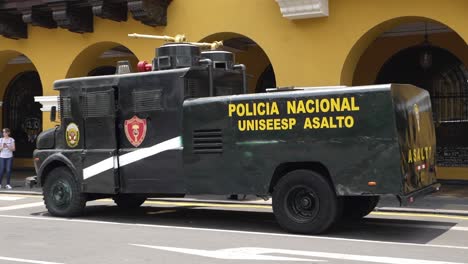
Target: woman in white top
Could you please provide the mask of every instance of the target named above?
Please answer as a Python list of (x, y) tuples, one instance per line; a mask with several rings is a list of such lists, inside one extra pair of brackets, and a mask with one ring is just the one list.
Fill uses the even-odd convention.
[(13, 189), (10, 185), (11, 170), (13, 158), (13, 151), (15, 151), (15, 140), (11, 137), (10, 136), (10, 131), (7, 127), (2, 130), (3, 136), (0, 140), (0, 188), (2, 188), (2, 181), (5, 169), (6, 169), (7, 174), (7, 178), (6, 189)]

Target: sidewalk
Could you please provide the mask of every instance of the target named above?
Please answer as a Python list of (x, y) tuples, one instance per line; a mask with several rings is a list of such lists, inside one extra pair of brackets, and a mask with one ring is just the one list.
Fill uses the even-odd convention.
[(13, 188), (12, 190), (8, 190), (4, 189), (6, 184), (6, 175), (4, 175), (4, 176), (2, 184), (2, 189), (0, 189), (0, 193), (17, 193), (38, 194), (42, 194), (42, 192), (41, 188), (36, 187), (34, 188), (30, 188), (25, 186), (25, 179), (28, 177), (35, 176), (36, 174), (34, 170), (34, 169), (15, 169), (12, 171), (12, 175), (10, 180), (10, 184)]
[[(442, 186), (440, 191), (416, 200), (414, 203), (406, 207), (400, 207), (397, 199), (392, 196), (385, 196), (381, 197), (380, 201), (375, 210), (383, 212), (401, 212), (424, 213), (438, 214), (461, 215), (468, 216), (468, 182), (463, 182), (455, 184), (442, 182)], [(229, 200), (227, 195), (201, 195), (197, 196), (187, 196), (184, 198), (152, 198), (152, 200), (180, 202), (196, 202), (219, 203), (226, 203), (230, 204), (234, 203), (267, 205), (271, 205), (271, 199), (266, 201), (258, 197), (250, 195), (248, 196), (239, 195), (239, 200)], [(36, 175), (33, 170), (17, 170), (12, 173), (11, 183), (13, 190), (0, 189), (0, 193), (9, 193), (38, 195), (42, 195), (42, 190), (38, 187), (30, 188), (25, 185), (25, 178)]]

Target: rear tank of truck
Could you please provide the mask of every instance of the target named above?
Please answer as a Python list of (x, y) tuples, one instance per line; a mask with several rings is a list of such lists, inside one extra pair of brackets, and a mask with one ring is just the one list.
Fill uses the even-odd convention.
[(236, 193), (269, 195), (284, 171), (302, 166), (319, 170), (327, 174), (338, 196), (375, 195), (389, 194), (398, 195), (403, 203), (411, 201), (412, 197), (435, 189), (435, 135), (429, 95), (425, 90), (409, 85), (390, 84), (357, 87), (309, 88), (278, 89), (269, 93), (193, 99), (184, 102), (184, 167), (188, 193), (196, 194), (211, 193), (217, 194)]
[[(412, 202), (414, 197), (420, 193), (432, 191), (427, 187), (436, 183), (436, 172), (435, 168), (436, 164), (435, 158), (436, 146), (436, 138), (430, 99), (429, 93), (425, 90), (409, 85), (401, 85), (393, 84), (391, 89), (395, 114), (395, 121), (401, 154), (401, 173), (403, 185), (401, 192), (402, 203)], [(437, 189), (439, 186), (432, 186)]]

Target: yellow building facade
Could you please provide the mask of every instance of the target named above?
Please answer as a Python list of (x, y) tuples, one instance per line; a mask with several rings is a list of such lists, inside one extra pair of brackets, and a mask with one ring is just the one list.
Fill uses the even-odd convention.
[[(38, 72), (40, 94), (29, 95), (24, 102), (34, 97), (43, 104), (47, 99), (53, 101), (57, 93), (52, 88), (55, 80), (96, 74), (113, 66), (120, 60), (129, 60), (135, 69), (138, 61), (151, 61), (155, 55), (155, 49), (164, 42), (156, 40), (128, 38), (127, 34), (132, 33), (167, 35), (185, 34), (189, 40), (201, 42), (223, 40), (227, 49), (235, 53), (237, 62), (245, 64), (249, 75), (249, 92), (258, 92), (268, 86), (312, 86), (363, 85), (389, 81), (410, 80), (404, 78), (417, 77), (428, 82), (415, 82), (421, 86), (429, 82), (434, 96), (433, 103), (437, 105), (435, 119), (441, 127), (442, 142), (450, 137), (450, 133), (463, 134), (468, 115), (468, 97), (465, 103), (464, 95), (468, 96), (466, 64), (468, 66), (468, 0), (438, 0), (312, 0), (308, 1), (282, 0), (174, 0), (167, 3), (167, 26), (150, 26), (138, 21), (128, 10), (128, 20), (119, 22), (93, 15), (93, 32), (75, 33), (62, 27), (48, 28), (27, 23), (27, 37), (13, 39), (9, 36), (0, 36), (0, 93), (3, 97), (2, 118), (3, 126), (12, 126), (16, 117), (26, 106), (19, 101), (14, 103), (16, 85), (20, 86), (22, 73)], [(438, 168), (438, 174), (440, 179), (468, 180), (468, 157), (463, 158), (468, 141), (458, 134), (459, 142), (447, 142), (447, 151), (441, 150), (438, 154), (443, 160)], [(37, 108), (43, 108), (42, 120), (25, 117), (16, 124), (17, 130), (27, 130), (31, 145), (37, 132), (57, 125), (49, 121), (47, 107), (31, 102)], [(432, 48), (431, 60), (423, 72), (404, 65), (427, 63), (419, 61), (416, 55), (423, 52), (426, 47)], [(14, 167), (32, 167), (32, 161), (25, 152), (23, 157), (17, 157)], [(458, 76), (455, 84), (443, 84), (443, 80), (451, 80), (450, 74)], [(445, 94), (440, 91), (455, 89), (456, 93)], [(41, 128), (35, 129), (31, 122), (39, 122)], [(28, 81), (23, 81), (22, 86), (29, 86)], [(429, 74), (430, 69), (437, 69), (433, 74)], [(414, 56), (417, 61), (409, 61)], [(452, 127), (444, 129), (445, 124)]]

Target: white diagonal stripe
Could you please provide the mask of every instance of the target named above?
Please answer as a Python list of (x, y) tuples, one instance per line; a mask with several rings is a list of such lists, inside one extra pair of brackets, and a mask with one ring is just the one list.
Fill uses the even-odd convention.
[(42, 264), (60, 264), (62, 263), (51, 262), (35, 260), (25, 259), (18, 258), (4, 257), (0, 256), (0, 260), (12, 261), (15, 262), (29, 263)]
[(169, 150), (182, 149), (181, 137), (179, 136), (152, 146), (153, 147), (139, 149), (129, 153), (123, 155), (119, 157), (119, 166), (124, 166), (153, 155)]
[(109, 169), (113, 168), (114, 164), (114, 157), (110, 157), (89, 167), (85, 168), (83, 171), (83, 179), (86, 179), (103, 172)]
[[(122, 167), (132, 163), (148, 157), (165, 151), (170, 150), (182, 149), (181, 137), (179, 136), (168, 140), (147, 148), (142, 148), (123, 155), (119, 157), (119, 166)], [(105, 171), (115, 167), (116, 161), (114, 156), (108, 158), (93, 165), (84, 169), (83, 172), (83, 179), (87, 179)]]

